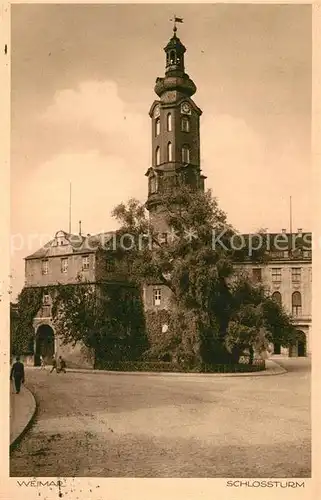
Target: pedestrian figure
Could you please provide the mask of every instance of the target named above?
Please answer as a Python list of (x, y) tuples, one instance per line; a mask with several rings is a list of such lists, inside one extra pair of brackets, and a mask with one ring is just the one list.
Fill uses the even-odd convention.
[(55, 357), (53, 355), (52, 364), (52, 368), (49, 373), (52, 373), (55, 369), (58, 374), (57, 366), (57, 362)]
[(59, 372), (61, 371), (65, 373), (66, 373), (66, 363), (64, 359), (60, 356), (59, 357)]
[(46, 363), (45, 365), (45, 361), (42, 355), (41, 354), (40, 359), (41, 369), (45, 369)]
[(16, 362), (13, 364), (10, 375), (10, 380), (14, 379), (15, 388), (16, 390), (16, 394), (19, 394), (20, 392), (21, 387), (21, 383), (24, 383), (25, 377), (24, 370), (24, 366), (22, 362), (21, 363), (20, 358), (18, 355), (16, 358)]

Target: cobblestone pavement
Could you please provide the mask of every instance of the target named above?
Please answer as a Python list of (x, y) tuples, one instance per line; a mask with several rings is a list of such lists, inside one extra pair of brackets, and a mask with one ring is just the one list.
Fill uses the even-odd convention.
[(140, 376), (121, 374), (70, 373), (57, 375), (35, 370), (27, 370), (26, 383), (36, 394), (40, 406), (36, 422), (11, 456), (10, 476), (64, 477), (310, 477), (310, 364), (308, 359), (281, 359), (282, 365), (291, 370), (284, 375), (264, 377), (193, 377)]

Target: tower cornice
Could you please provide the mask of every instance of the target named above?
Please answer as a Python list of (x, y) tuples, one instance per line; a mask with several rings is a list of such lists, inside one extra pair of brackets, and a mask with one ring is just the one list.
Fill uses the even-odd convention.
[(155, 100), (152, 104), (149, 111), (149, 116), (152, 118), (154, 114), (155, 107), (158, 105), (162, 109), (166, 109), (180, 106), (185, 101), (189, 102), (191, 106), (199, 116), (201, 116), (203, 112), (202, 111), (189, 96), (180, 95), (178, 99), (174, 101), (170, 102), (164, 102), (161, 100)]

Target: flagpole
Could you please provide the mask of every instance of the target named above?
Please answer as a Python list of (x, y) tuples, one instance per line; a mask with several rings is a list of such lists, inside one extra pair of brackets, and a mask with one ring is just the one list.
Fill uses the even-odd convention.
[(290, 234), (292, 234), (292, 196), (290, 196)]
[(71, 208), (71, 200), (72, 186), (70, 181), (69, 197), (69, 234), (71, 234), (71, 213), (72, 215)]

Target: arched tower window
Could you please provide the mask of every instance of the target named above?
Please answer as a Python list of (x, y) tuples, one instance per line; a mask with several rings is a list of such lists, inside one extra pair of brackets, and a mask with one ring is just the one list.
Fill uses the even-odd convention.
[(169, 63), (171, 64), (175, 64), (176, 60), (176, 54), (174, 50), (172, 50), (171, 52), (170, 50), (169, 57)]
[(282, 297), (280, 292), (277, 291), (272, 294), (272, 299), (280, 305), (282, 305)]
[(169, 113), (167, 115), (167, 131), (172, 131), (172, 115), (173, 114)]
[(157, 167), (159, 164), (160, 166), (160, 148), (158, 145), (155, 152), (155, 159)]
[(181, 130), (184, 132), (189, 132), (190, 130), (190, 125), (189, 118), (185, 116), (181, 118)]
[(302, 302), (301, 293), (297, 291), (292, 294), (292, 312), (293, 316), (300, 316), (302, 311)]
[(190, 150), (188, 145), (183, 145), (182, 150), (182, 162), (185, 163), (190, 163)]
[(170, 162), (172, 161), (172, 144), (170, 141), (167, 146), (167, 161)]
[(160, 118), (158, 118), (160, 117), (156, 118), (155, 123), (155, 136), (158, 136), (160, 133)]

